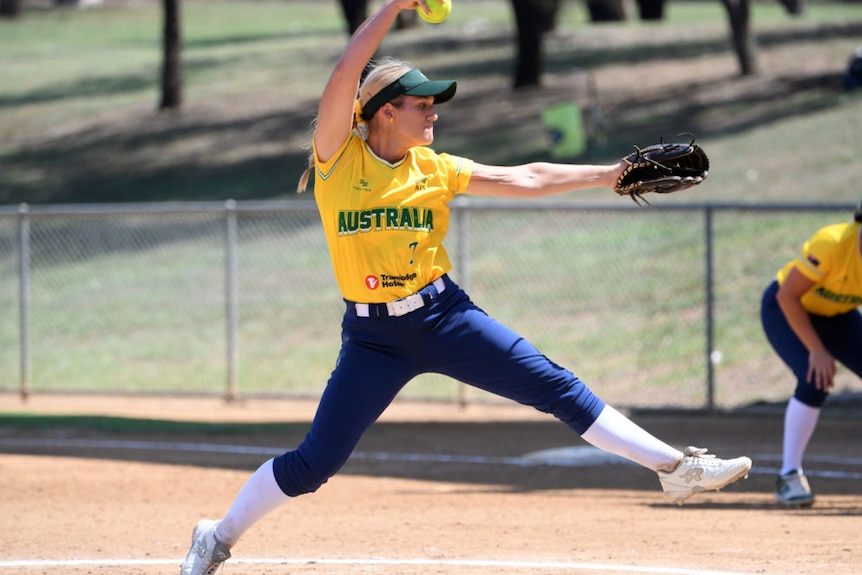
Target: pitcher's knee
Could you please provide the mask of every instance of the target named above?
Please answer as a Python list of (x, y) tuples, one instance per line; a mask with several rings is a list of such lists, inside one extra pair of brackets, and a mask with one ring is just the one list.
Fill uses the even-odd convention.
[(556, 417), (579, 435), (583, 434), (595, 421), (606, 405), (604, 401), (594, 394), (591, 389), (578, 378), (574, 377), (572, 382), (563, 394), (558, 397), (552, 405), (548, 406), (547, 411)]
[(323, 465), (312, 465), (300, 454), (299, 449), (285, 453), (273, 459), (273, 471), (276, 482), (285, 494), (292, 497), (314, 492), (318, 489), (341, 468), (343, 462), (330, 461)]

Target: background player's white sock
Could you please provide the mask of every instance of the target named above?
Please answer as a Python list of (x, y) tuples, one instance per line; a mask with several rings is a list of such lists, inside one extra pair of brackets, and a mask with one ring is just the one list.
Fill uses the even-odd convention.
[(788, 402), (785, 414), (783, 442), (783, 454), (781, 476), (797, 469), (802, 474), (802, 461), (804, 453), (817, 425), (820, 413), (820, 408), (811, 407), (792, 397)]
[(580, 436), (585, 440), (596, 447), (623, 457), (655, 471), (669, 471), (675, 468), (683, 457), (683, 453), (658, 439), (644, 430), (611, 406), (606, 405), (596, 421)]
[(275, 480), (273, 472), (273, 462), (271, 458), (260, 466), (247, 481), (238, 494), (227, 514), (218, 524), (216, 528), (216, 537), (231, 548), (249, 528), (268, 513), (291, 498), (283, 492)]

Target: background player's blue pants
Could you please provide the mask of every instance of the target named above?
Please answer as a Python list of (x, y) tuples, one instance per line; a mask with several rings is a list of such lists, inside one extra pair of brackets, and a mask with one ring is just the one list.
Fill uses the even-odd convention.
[(309, 432), (299, 448), (275, 458), (273, 467), (276, 480), (286, 495), (294, 496), (314, 491), (343, 466), (363, 434), (379, 417), (406, 383), (421, 373), (436, 372), (553, 415), (579, 434), (587, 431), (606, 405), (574, 374), (552, 362), (522, 337), (492, 318), (471, 302), (469, 298), (448, 276), (443, 276), (447, 287), (426, 306), (400, 317), (377, 316), (374, 305), (370, 317), (357, 317), (354, 304), (348, 302), (342, 325), (342, 346), (336, 366), (323, 393)]
[[(812, 407), (821, 407), (829, 393), (818, 390), (815, 384), (806, 381), (809, 364), (809, 352), (793, 331), (776, 301), (778, 284), (775, 279), (766, 289), (763, 295), (761, 306), (761, 321), (768, 340), (777, 353), (790, 368), (797, 380), (794, 397), (801, 402)], [(862, 316), (857, 309), (847, 313), (829, 317), (809, 314), (813, 327), (826, 348), (835, 359), (857, 375), (862, 377)]]

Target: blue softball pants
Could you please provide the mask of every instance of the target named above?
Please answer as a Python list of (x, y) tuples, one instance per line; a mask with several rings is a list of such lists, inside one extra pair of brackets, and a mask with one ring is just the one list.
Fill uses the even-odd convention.
[[(777, 302), (776, 297), (779, 287), (776, 279), (764, 291), (761, 306), (761, 321), (768, 340), (776, 352), (791, 370), (796, 378), (795, 398), (806, 405), (813, 407), (822, 407), (829, 393), (817, 389), (816, 385), (806, 381), (809, 364), (809, 351), (792, 330)], [(827, 349), (835, 359), (858, 376), (862, 378), (862, 315), (856, 310), (830, 317), (809, 314), (813, 327)]]
[(294, 496), (315, 491), (343, 466), (366, 430), (375, 422), (408, 382), (420, 373), (438, 373), (555, 416), (579, 435), (588, 430), (606, 405), (574, 374), (551, 361), (521, 336), (487, 315), (445, 274), (445, 286), (440, 293), (432, 285), (422, 289), (425, 306), (399, 317), (388, 317), (384, 304), (370, 304), (369, 317), (358, 317), (355, 303), (347, 302), (342, 325), (342, 345), (336, 365), (322, 395), (308, 434), (298, 447), (275, 458), (273, 464), (275, 479), (286, 495)]

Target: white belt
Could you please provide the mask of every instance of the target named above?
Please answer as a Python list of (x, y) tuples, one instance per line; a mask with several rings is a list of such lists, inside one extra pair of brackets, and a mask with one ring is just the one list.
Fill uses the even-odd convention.
[[(370, 310), (372, 306), (381, 306), (385, 305), (388, 315), (392, 317), (400, 317), (425, 306), (425, 297), (423, 292), (427, 291), (429, 286), (427, 286), (421, 290), (404, 298), (380, 304), (354, 303), (355, 309), (357, 317), (370, 317)], [(433, 281), (430, 285), (436, 289), (437, 294), (444, 292), (446, 287), (445, 282), (442, 277)]]

